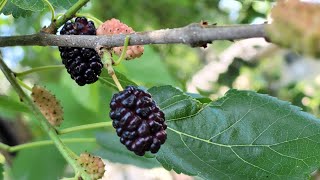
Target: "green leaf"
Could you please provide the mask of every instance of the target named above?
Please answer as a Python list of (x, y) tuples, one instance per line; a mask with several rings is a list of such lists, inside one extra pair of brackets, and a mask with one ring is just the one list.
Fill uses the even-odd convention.
[(210, 103), (212, 100), (210, 98), (202, 96), (202, 95), (194, 93), (186, 93), (186, 94), (199, 101), (202, 103)]
[(0, 109), (11, 111), (20, 112), (29, 112), (29, 109), (25, 105), (20, 102), (17, 101), (12, 98), (8, 97), (9, 96), (0, 95)]
[(126, 164), (130, 164), (145, 168), (150, 168), (159, 167), (160, 165), (158, 161), (154, 158), (150, 158), (142, 157), (136, 155), (132, 152), (128, 151), (124, 145), (120, 143), (119, 138), (116, 134), (115, 132), (99, 132), (96, 137), (98, 144), (102, 145), (101, 146), (96, 152), (96, 154), (105, 159), (107, 159), (113, 162), (116, 162)]
[(60, 7), (58, 8), (68, 9), (79, 0), (50, 0), (50, 1), (54, 7)]
[(43, 10), (45, 6), (42, 0), (11, 0), (11, 2), (20, 8), (25, 10), (34, 11), (41, 11)]
[[(112, 88), (116, 90), (118, 90), (118, 89), (113, 80), (111, 76), (110, 76), (105, 68), (103, 68), (102, 72), (99, 78), (99, 81), (104, 85), (108, 87)], [(129, 85), (136, 85), (135, 83), (130, 80), (124, 75), (119, 72), (115, 71), (115, 73), (119, 81), (123, 87), (125, 87)]]
[(307, 179), (311, 172), (318, 168), (320, 161), (320, 120), (300, 110), (300, 108), (293, 106), (288, 103), (269, 96), (247, 91), (230, 90), (223, 98), (208, 104), (203, 104), (178, 90), (169, 86), (151, 88), (149, 92), (153, 94), (154, 99), (165, 113), (168, 127), (167, 131), (168, 135), (167, 141), (160, 150), (156, 157), (167, 170), (172, 169), (179, 173), (199, 176), (205, 179), (282, 179)]
[(56, 180), (61, 178), (66, 165), (66, 161), (64, 159), (57, 150), (56, 147), (52, 146), (48, 147), (49, 146), (45, 147), (37, 148), (25, 150), (20, 151), (18, 155), (14, 160), (12, 167), (11, 175), (14, 177), (11, 179), (28, 180)]
[[(39, 11), (43, 11), (48, 6), (42, 1), (44, 0), (8, 0), (8, 1), (5, 7), (1, 12), (5, 14), (5, 15), (9, 15), (12, 14), (15, 18), (22, 17), (20, 16), (24, 17), (29, 16), (32, 12)], [(49, 2), (55, 7), (66, 9), (70, 8), (71, 6), (77, 2), (77, 0), (50, 0)], [(49, 11), (48, 8), (47, 11)]]
[(9, 0), (1, 11), (4, 15), (11, 15), (15, 18), (24, 17), (30, 16), (32, 12), (27, 10), (22, 9), (17, 6), (14, 4)]

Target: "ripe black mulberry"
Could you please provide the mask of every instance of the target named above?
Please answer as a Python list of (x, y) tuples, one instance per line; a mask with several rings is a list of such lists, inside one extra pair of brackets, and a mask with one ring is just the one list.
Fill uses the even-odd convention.
[[(98, 54), (95, 50), (90, 48), (68, 47), (59, 47), (60, 55), (62, 59), (62, 62), (65, 66), (72, 79), (74, 79), (79, 86), (83, 86), (84, 85), (93, 83), (97, 81), (103, 67), (101, 60)], [(74, 22), (66, 22), (60, 32), (61, 35), (96, 35), (96, 29), (92, 21), (88, 21), (85, 17), (77, 17)]]
[(113, 126), (116, 130), (117, 135), (120, 137), (120, 142), (126, 146), (128, 150), (132, 151), (136, 154), (140, 156), (144, 155), (146, 151), (150, 151), (152, 153), (157, 153), (161, 146), (165, 141), (167, 137), (166, 130), (167, 126), (165, 122), (165, 117), (164, 113), (160, 110), (156, 103), (152, 98), (150, 94), (144, 91), (133, 86), (127, 86), (124, 90), (114, 95), (110, 103), (111, 112), (110, 110), (110, 117), (113, 121)]

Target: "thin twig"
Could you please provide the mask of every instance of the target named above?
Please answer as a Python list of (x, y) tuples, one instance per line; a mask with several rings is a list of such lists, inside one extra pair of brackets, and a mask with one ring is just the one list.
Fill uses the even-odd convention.
[[(227, 40), (244, 39), (258, 37), (266, 37), (265, 32), (265, 28), (266, 24), (256, 25), (219, 26), (202, 27), (199, 23), (194, 23), (187, 26), (180, 28), (158, 30), (146, 32), (141, 32), (130, 34), (130, 38), (129, 45), (161, 44), (194, 44), (206, 42), (210, 42), (216, 40)], [(95, 48), (99, 46), (112, 47), (117, 47), (122, 46), (126, 36), (125, 34), (100, 36), (76, 35), (57, 35), (42, 33), (37, 33), (37, 34), (17, 36), (6, 36), (0, 37), (0, 47), (15, 46), (32, 46), (36, 45), (41, 46), (63, 46), (76, 47)]]

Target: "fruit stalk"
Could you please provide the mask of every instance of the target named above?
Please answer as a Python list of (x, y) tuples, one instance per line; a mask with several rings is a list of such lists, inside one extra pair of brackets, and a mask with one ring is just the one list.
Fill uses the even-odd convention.
[(29, 91), (31, 92), (32, 90), (32, 88), (30, 87), (21, 80), (17, 78), (16, 77), (17, 82), (23, 87)]
[(126, 36), (124, 43), (123, 49), (119, 58), (117, 61), (114, 61), (114, 66), (116, 66), (120, 64), (123, 59), (125, 59), (126, 54), (129, 42), (130, 36)]
[(55, 11), (51, 3), (47, 0), (43, 0), (44, 3), (49, 7), (51, 14), (51, 21), (54, 21), (55, 17)]

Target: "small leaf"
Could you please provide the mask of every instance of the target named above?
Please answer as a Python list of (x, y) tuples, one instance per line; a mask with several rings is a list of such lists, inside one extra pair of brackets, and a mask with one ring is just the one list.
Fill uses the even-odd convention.
[(126, 164), (130, 164), (145, 168), (150, 168), (159, 167), (160, 165), (158, 161), (154, 158), (150, 158), (142, 157), (138, 156), (126, 149), (126, 147), (120, 143), (119, 138), (116, 134), (115, 132), (101, 132), (97, 134), (97, 143), (101, 145), (101, 148), (98, 149), (96, 153), (99, 156), (105, 159), (107, 159), (113, 162), (116, 162)]
[[(108, 87), (112, 88), (116, 90), (118, 90), (118, 89), (113, 80), (111, 76), (110, 76), (105, 68), (103, 68), (102, 72), (99, 78), (99, 80), (100, 82)], [(131, 81), (124, 75), (116, 71), (115, 72), (115, 73), (119, 81), (123, 87), (125, 87), (129, 85), (136, 85), (135, 83)]]
[(247, 91), (230, 90), (223, 98), (208, 104), (203, 104), (178, 90), (170, 86), (152, 87), (149, 91), (164, 112), (168, 126), (167, 132), (168, 136), (167, 142), (162, 146), (156, 157), (166, 169), (190, 175), (196, 175), (206, 179), (307, 179), (311, 173), (320, 165), (320, 120), (300, 110), (300, 108), (293, 106), (288, 103), (269, 96)]
[(27, 10), (22, 9), (15, 5), (10, 1), (9, 0), (1, 11), (4, 15), (11, 15), (15, 18), (24, 17), (30, 16), (32, 12)]

